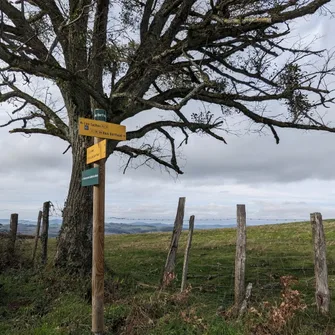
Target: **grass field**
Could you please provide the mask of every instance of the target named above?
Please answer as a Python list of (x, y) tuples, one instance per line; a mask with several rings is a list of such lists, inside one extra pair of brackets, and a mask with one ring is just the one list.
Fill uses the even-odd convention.
[[(169, 290), (162, 292), (157, 289), (169, 244), (171, 233), (159, 233), (132, 235), (118, 235), (106, 236), (105, 249), (106, 266), (105, 297), (105, 314), (106, 334), (170, 335), (193, 334), (226, 335), (258, 334), (335, 335), (334, 298), (329, 316), (318, 316), (314, 300), (314, 277), (312, 240), (310, 223), (296, 223), (253, 227), (248, 227), (246, 282), (254, 285), (247, 315), (238, 320), (230, 315), (233, 298), (235, 242), (236, 229), (195, 230), (190, 258), (188, 288), (184, 294), (179, 294), (183, 253), (188, 233), (182, 233), (177, 263), (177, 279)], [(90, 278), (77, 278), (52, 268), (52, 257), (55, 247), (55, 240), (51, 239), (49, 248), (50, 262), (45, 269), (31, 266), (29, 260), (17, 260), (15, 268), (8, 268), (0, 274), (0, 334), (17, 335), (22, 334), (90, 334), (91, 315), (90, 296)], [(330, 290), (335, 291), (335, 222), (325, 221), (325, 225)], [(279, 281), (283, 276), (292, 276), (298, 280), (284, 291)], [(22, 254), (31, 255), (32, 240), (18, 243)]]

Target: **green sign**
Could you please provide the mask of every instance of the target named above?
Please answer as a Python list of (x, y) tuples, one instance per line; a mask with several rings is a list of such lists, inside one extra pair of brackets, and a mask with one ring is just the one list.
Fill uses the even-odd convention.
[(82, 187), (87, 186), (98, 185), (99, 183), (99, 167), (95, 167), (87, 170), (82, 171), (82, 181), (81, 183)]
[(101, 109), (95, 109), (93, 114), (94, 120), (105, 121), (107, 121), (107, 115), (105, 110)]

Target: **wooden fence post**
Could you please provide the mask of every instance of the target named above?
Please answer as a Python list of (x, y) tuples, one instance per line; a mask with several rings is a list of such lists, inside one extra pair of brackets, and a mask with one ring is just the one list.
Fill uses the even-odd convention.
[(10, 219), (10, 235), (8, 247), (8, 252), (13, 253), (14, 253), (15, 249), (15, 245), (17, 233), (18, 221), (18, 214), (14, 213), (12, 213)]
[(238, 312), (238, 317), (241, 318), (242, 318), (244, 314), (245, 314), (247, 310), (248, 302), (250, 300), (252, 288), (252, 283), (249, 283), (247, 286), (245, 294), (245, 297), (242, 303), (241, 302), (241, 306)]
[(244, 299), (245, 291), (245, 274), (246, 252), (246, 212), (245, 205), (237, 205), (237, 236), (236, 245), (235, 268), (235, 303), (234, 307), (237, 314), (240, 309)]
[(326, 258), (326, 244), (324, 230), (321, 213), (311, 213), (310, 218), (312, 227), (312, 231), (314, 248), (314, 264), (316, 287), (315, 298), (318, 312), (325, 314), (329, 313), (330, 295), (328, 284), (328, 274)]
[(187, 278), (188, 267), (189, 259), (189, 255), (191, 247), (192, 239), (193, 235), (194, 225), (195, 216), (193, 214), (190, 218), (189, 223), (189, 230), (187, 243), (184, 256), (183, 271), (182, 275), (181, 292), (182, 292), (185, 290)]
[(170, 284), (175, 278), (175, 263), (179, 240), (181, 233), (183, 224), (185, 204), (186, 198), (184, 197), (180, 197), (179, 200), (176, 216), (169, 250), (164, 269), (161, 284), (161, 288), (164, 288)]
[(34, 247), (33, 249), (32, 260), (34, 263), (37, 248), (40, 231), (40, 227), (42, 218), (42, 211), (39, 211), (37, 222), (36, 232), (35, 239)]
[(42, 223), (41, 242), (42, 249), (41, 256), (41, 261), (42, 265), (45, 265), (47, 260), (47, 250), (48, 238), (49, 218), (50, 201), (46, 201), (48, 202), (44, 202), (43, 206)]

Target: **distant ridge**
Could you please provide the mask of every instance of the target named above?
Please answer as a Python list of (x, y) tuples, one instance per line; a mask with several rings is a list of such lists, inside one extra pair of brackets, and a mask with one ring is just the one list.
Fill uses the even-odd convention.
[[(157, 222), (153, 222), (147, 223), (148, 222), (136, 221), (138, 222), (129, 223), (107, 222), (105, 224), (105, 235), (114, 234), (136, 234), (140, 233), (161, 232), (169, 232), (173, 230), (173, 225), (171, 224)], [(34, 235), (36, 230), (36, 221), (30, 220), (19, 220), (18, 229), (18, 233), (28, 235)], [(58, 235), (62, 220), (57, 218), (55, 219), (49, 219), (49, 236), (54, 237), (58, 236)], [(219, 225), (215, 224), (198, 224), (195, 229), (210, 229), (221, 228), (234, 227), (234, 224)], [(9, 219), (0, 219), (0, 230), (5, 231), (9, 230)], [(188, 228), (188, 224), (184, 224), (184, 230)]]
[[(154, 221), (149, 223), (144, 220), (124, 223), (118, 222), (105, 222), (105, 235), (114, 234), (132, 234), (156, 232), (169, 232), (173, 230), (173, 223), (163, 223)], [(195, 229), (198, 230), (208, 229), (229, 228), (236, 227), (236, 223), (234, 219), (224, 220), (207, 220), (195, 219)], [(30, 235), (34, 235), (36, 230), (36, 220), (26, 220), (19, 220), (18, 231), (19, 234)], [(57, 237), (62, 223), (62, 218), (51, 218), (49, 221), (49, 237)], [(267, 219), (247, 219), (247, 226), (274, 224), (284, 223), (283, 221)], [(9, 231), (9, 219), (0, 219), (0, 231)], [(184, 231), (188, 229), (188, 224), (186, 219), (183, 227)]]

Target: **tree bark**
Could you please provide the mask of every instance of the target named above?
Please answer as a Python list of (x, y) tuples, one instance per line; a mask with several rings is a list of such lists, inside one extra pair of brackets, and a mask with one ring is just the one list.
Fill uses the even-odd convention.
[(68, 195), (63, 212), (63, 221), (57, 244), (57, 249), (55, 259), (56, 266), (66, 267), (74, 271), (87, 273), (91, 271), (92, 259), (92, 223), (93, 201), (93, 192), (92, 187), (81, 187), (81, 177), (82, 171), (88, 168), (85, 163), (86, 161), (86, 148), (92, 144), (92, 138), (82, 136), (78, 136), (76, 128), (74, 129), (72, 151), (72, 171)]

